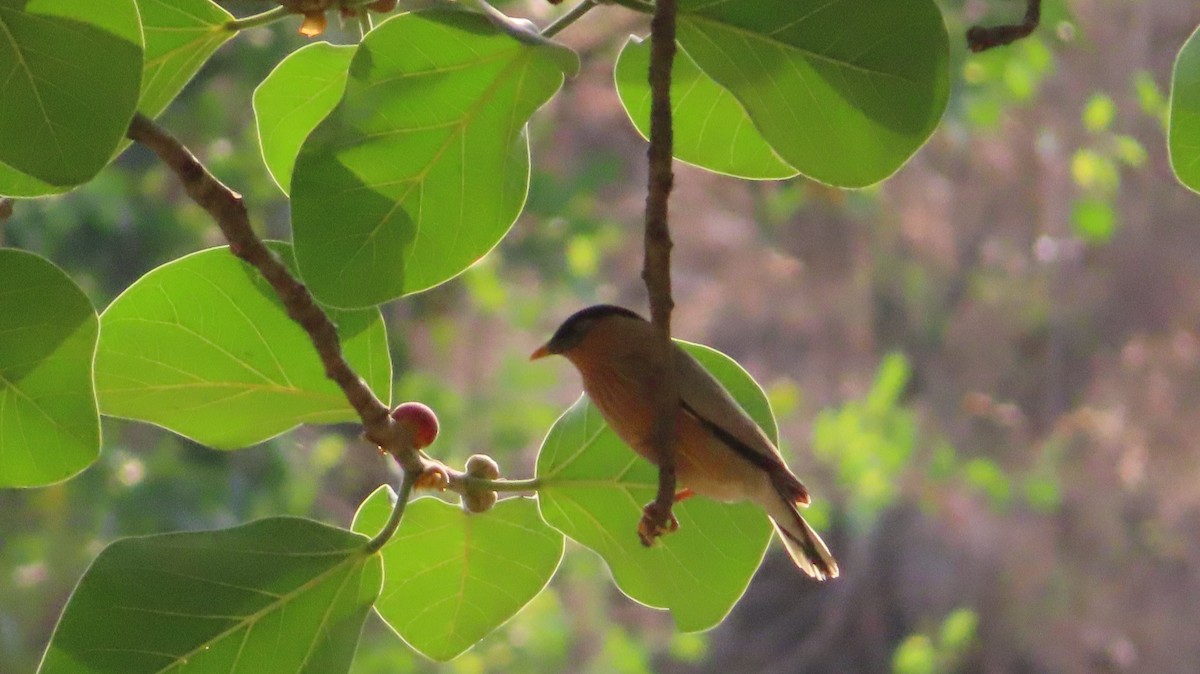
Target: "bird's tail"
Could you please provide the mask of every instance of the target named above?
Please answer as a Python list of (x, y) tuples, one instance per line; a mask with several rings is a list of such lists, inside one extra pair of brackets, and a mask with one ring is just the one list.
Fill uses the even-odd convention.
[(773, 499), (767, 510), (789, 554), (798, 567), (810, 576), (818, 580), (824, 580), (839, 577), (839, 568), (828, 548), (820, 537), (804, 519), (799, 512), (800, 501), (782, 485), (776, 485), (777, 497)]

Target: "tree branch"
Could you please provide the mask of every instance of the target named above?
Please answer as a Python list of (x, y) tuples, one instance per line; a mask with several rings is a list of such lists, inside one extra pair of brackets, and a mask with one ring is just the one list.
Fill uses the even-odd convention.
[(668, 202), (673, 183), (672, 161), (673, 137), (670, 91), (672, 67), (676, 49), (676, 0), (658, 0), (651, 23), (651, 56), (649, 70), (649, 82), (651, 90), (651, 118), (648, 157), (649, 170), (645, 217), (643, 280), (647, 288), (652, 322), (660, 337), (656, 362), (661, 366), (653, 393), (655, 414), (652, 442), (657, 451), (659, 471), (658, 489), (655, 501), (646, 508), (639, 530), (643, 544), (650, 545), (657, 536), (669, 531), (676, 484), (675, 458), (676, 418), (679, 398), (674, 375), (670, 324), (673, 307), (670, 267), (672, 244), (668, 221)]
[(230, 252), (256, 268), (277, 293), (289, 316), (301, 326), (309, 336), (325, 368), (326, 375), (338, 385), (363, 422), (365, 437), (393, 456), (408, 474), (421, 475), (438, 466), (414, 448), (410, 431), (390, 417), (388, 406), (376, 397), (364, 380), (357, 375), (343, 356), (335, 326), (307, 289), (253, 231), (242, 197), (215, 178), (184, 145), (150, 119), (139, 113), (133, 118), (127, 133), (128, 137), (153, 151), (181, 181), (187, 194), (215, 220), (229, 244)]
[(1025, 15), (1021, 23), (991, 27), (974, 26), (969, 29), (966, 34), (969, 49), (976, 53), (1000, 46), (1006, 45), (1028, 36), (1038, 27), (1040, 20), (1041, 0), (1027, 0), (1027, 7)]

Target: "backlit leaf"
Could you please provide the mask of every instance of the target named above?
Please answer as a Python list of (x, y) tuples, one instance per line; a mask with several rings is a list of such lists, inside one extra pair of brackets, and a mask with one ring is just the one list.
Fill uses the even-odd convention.
[[(96, 361), (96, 382), (103, 414), (151, 422), (210, 446), (227, 450), (257, 443), (304, 423), (337, 423), (358, 419), (338, 386), (328, 379), (308, 335), (288, 317), (274, 291), (256, 270), (219, 247), (187, 256), (158, 267), (134, 283), (103, 312), (100, 345)], [(391, 368), (383, 322), (377, 310), (332, 312), (346, 358), (383, 401), (389, 400)], [(290, 246), (272, 243), (272, 248), (290, 264)]]
[(529, 116), (558, 90), (566, 73), (578, 66), (574, 53), (563, 47), (521, 42), (495, 28), (482, 16), (462, 12), (430, 11), (395, 16), (371, 31), (355, 51), (343, 100), (304, 142), (292, 178), (292, 213), (297, 258), (302, 276), (320, 300), (334, 306), (362, 308), (436, 286), (466, 269), (495, 246), (512, 225), (523, 206), (529, 182), (529, 153), (524, 128)]
[(0, 195), (35, 196), (85, 182), (106, 165), (124, 136), (136, 106), (142, 77), (142, 32), (134, 0), (81, 1), (77, 0), (0, 0), (0, 160), (9, 170), (0, 171)]
[(63, 271), (38, 256), (18, 250), (0, 249), (0, 487), (45, 485), (65, 479), (91, 464), (99, 453), (100, 433), (91, 365), (97, 342), (98, 320), (89, 299)]
[(366, 537), (306, 519), (272, 518), (225, 530), (167, 534), (119, 540), (105, 549), (90, 566), (69, 600), (38, 671), (42, 674), (140, 674), (185, 672), (189, 674), (335, 674), (348, 671), (367, 612), (380, 591), (382, 569), (379, 557), (365, 553)]
[[(563, 553), (564, 537), (541, 520), (532, 498), (506, 498), (485, 513), (473, 514), (434, 497), (414, 499), (407, 506), (400, 528), (382, 549), (386, 581), (376, 606), (380, 615), (404, 641), (429, 658), (444, 661), (455, 657), (515, 615), (545, 587), (556, 570)], [(388, 518), (394, 493), (382, 486), (364, 502), (355, 518), (354, 529), (370, 535), (381, 529)]]
[(892, 174), (930, 137), (949, 100), (948, 37), (941, 15), (933, 0), (842, 0), (836, 3), (823, 0), (679, 0), (678, 43), (706, 74), (737, 97), (762, 135), (783, 160), (811, 178), (842, 187), (864, 187)]

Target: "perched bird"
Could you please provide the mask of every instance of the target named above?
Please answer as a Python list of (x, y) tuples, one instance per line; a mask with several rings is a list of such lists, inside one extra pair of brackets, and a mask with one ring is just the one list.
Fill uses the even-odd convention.
[[(694, 493), (727, 502), (748, 500), (762, 507), (773, 522), (795, 564), (818, 581), (839, 576), (838, 566), (824, 542), (802, 517), (798, 508), (809, 503), (808, 491), (785, 464), (777, 448), (716, 379), (678, 345), (673, 345), (674, 371), (679, 394), (675, 454), (678, 483)], [(656, 329), (638, 314), (615, 305), (597, 305), (576, 312), (559, 327), (550, 340), (531, 355), (531, 361), (553, 354), (565, 356), (580, 372), (585, 392), (616, 434), (639, 455), (655, 463), (656, 451), (650, 442), (655, 420), (651, 392), (654, 364)]]

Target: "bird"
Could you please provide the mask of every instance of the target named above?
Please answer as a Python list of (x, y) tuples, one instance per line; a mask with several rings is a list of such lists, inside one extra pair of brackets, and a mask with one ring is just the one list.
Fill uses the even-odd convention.
[[(674, 342), (671, 350), (678, 397), (674, 454), (678, 484), (683, 488), (676, 500), (695, 494), (725, 502), (750, 501), (762, 508), (772, 521), (790, 557), (801, 570), (819, 581), (838, 577), (840, 568), (824, 542), (802, 516), (799, 509), (811, 503), (807, 489), (786, 465), (778, 449), (722, 385), (701, 364)], [(603, 303), (582, 309), (568, 317), (545, 343), (531, 354), (530, 361), (553, 355), (563, 355), (581, 374), (584, 391), (617, 436), (639, 455), (656, 464), (657, 451), (651, 444), (656, 415), (651, 395), (657, 371), (653, 360), (659, 352), (657, 328), (632, 310)]]

